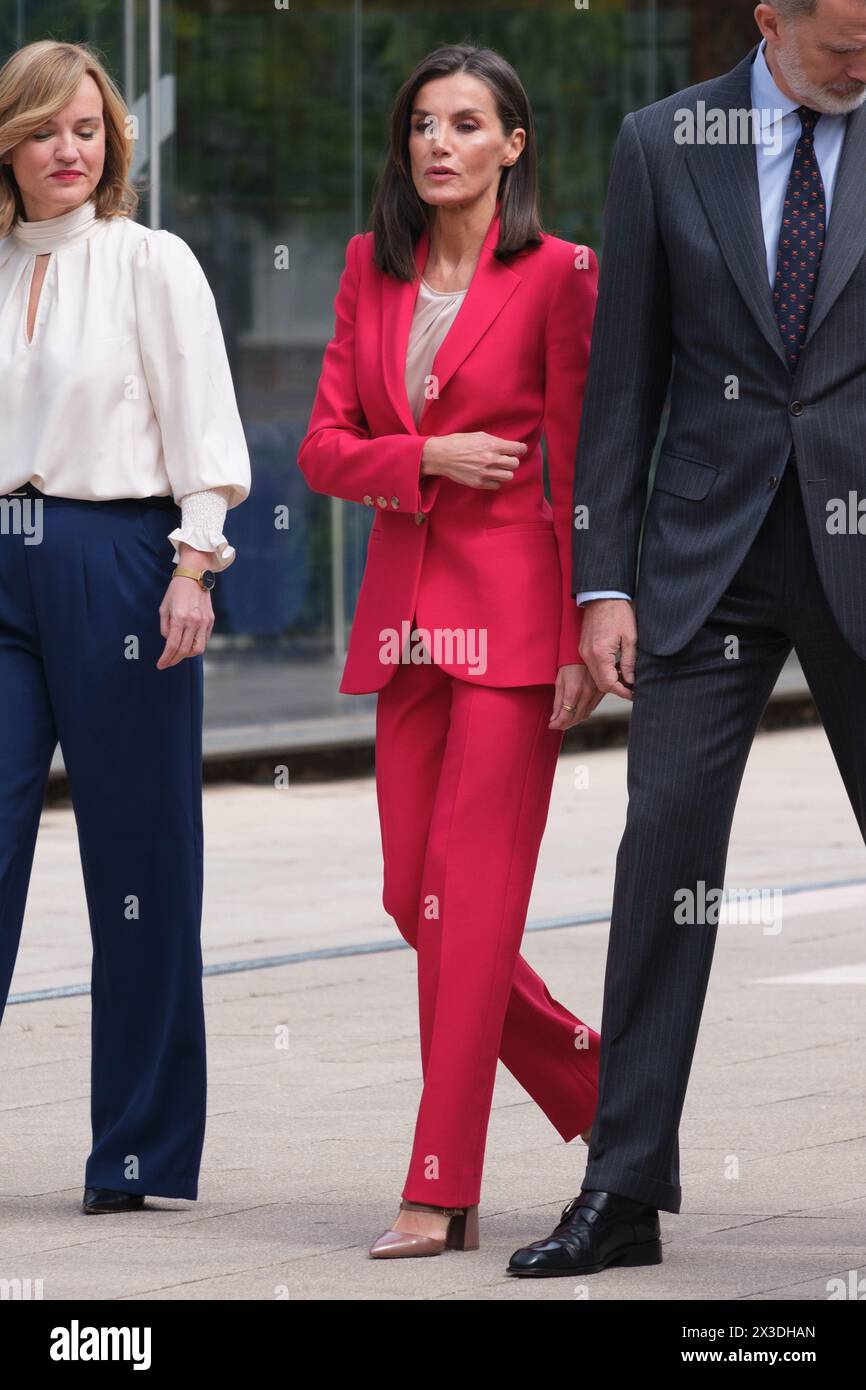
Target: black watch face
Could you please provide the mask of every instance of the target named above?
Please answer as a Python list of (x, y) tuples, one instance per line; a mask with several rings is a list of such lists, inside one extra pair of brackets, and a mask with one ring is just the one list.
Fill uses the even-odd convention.
[(208, 570), (204, 570), (201, 575), (201, 582), (206, 589), (211, 590), (215, 588), (215, 575), (213, 571)]

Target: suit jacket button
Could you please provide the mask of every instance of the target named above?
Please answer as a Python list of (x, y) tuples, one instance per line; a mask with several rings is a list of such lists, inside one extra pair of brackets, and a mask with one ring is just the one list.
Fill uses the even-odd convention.
[(805, 407), (801, 401), (794, 401), (790, 407), (790, 413), (795, 416), (801, 416), (804, 412)]
[(416, 513), (414, 518), (417, 525), (423, 524), (426, 518), (426, 514), (422, 511)]
[(376, 500), (379, 507), (383, 508), (387, 507), (387, 499), (383, 496), (379, 495)]
[(364, 495), (363, 500), (364, 505), (373, 506), (373, 498), (369, 495)]
[(390, 500), (390, 504), (392, 508), (397, 509), (399, 508), (399, 498), (393, 495)]

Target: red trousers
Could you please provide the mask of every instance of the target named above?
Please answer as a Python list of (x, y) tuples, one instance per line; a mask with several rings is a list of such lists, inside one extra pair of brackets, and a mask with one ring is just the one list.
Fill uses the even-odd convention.
[(376, 777), (384, 862), (383, 904), (417, 954), (421, 1056), (424, 1084), (403, 1198), (445, 1206), (474, 1205), (479, 1199), (485, 1146), (498, 1057), (543, 1110), (566, 1142), (591, 1125), (596, 1111), (600, 1036), (555, 1000), (519, 952), (562, 734), (549, 729), (554, 686), (485, 687), (452, 677), (433, 664), (401, 664), (377, 698)]

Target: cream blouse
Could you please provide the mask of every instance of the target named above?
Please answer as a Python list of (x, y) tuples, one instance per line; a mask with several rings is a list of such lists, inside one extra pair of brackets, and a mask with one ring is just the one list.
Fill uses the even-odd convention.
[[(10, 235), (0, 240), (0, 412), (4, 442), (0, 457), (0, 495), (30, 482), (47, 495), (94, 500), (171, 494), (182, 510), (181, 524), (168, 537), (213, 555), (212, 569), (225, 570), (237, 554), (221, 532), (226, 511), (242, 502), (250, 493), (250, 462), (214, 298), (200, 264), (186, 242), (168, 231), (149, 229), (125, 217), (97, 218), (92, 199), (51, 220), (15, 223)], [(38, 254), (51, 252), (39, 298), (31, 342), (26, 335), (29, 294)]]
[(442, 292), (432, 289), (422, 277), (420, 283), (411, 326), (406, 360), (405, 381), (407, 395), (417, 427), (426, 399), (427, 379), (430, 375), (435, 356), (454, 320), (467, 291)]

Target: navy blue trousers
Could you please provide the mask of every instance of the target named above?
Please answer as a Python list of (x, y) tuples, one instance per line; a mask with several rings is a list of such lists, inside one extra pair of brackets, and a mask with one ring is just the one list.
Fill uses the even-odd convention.
[(92, 1148), (85, 1167), (85, 1185), (195, 1200), (205, 1124), (206, 1064), (200, 933), (202, 900), (202, 656), (159, 671), (155, 664), (163, 648), (158, 610), (168, 584), (173, 556), (170, 513), (141, 501), (93, 502), (35, 496), (0, 498), (0, 1014), (5, 1007), (18, 947), (48, 769), (58, 740), (67, 769), (76, 822), (93, 945), (91, 1100)]

